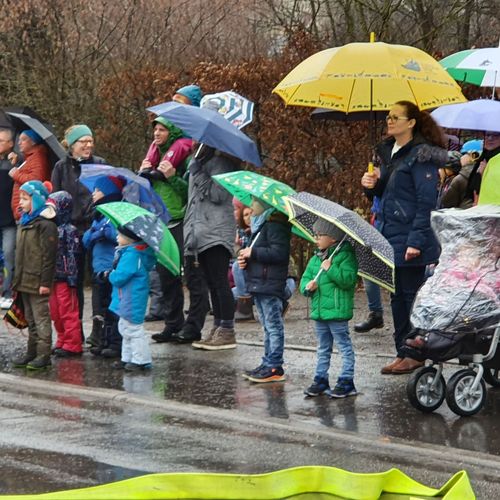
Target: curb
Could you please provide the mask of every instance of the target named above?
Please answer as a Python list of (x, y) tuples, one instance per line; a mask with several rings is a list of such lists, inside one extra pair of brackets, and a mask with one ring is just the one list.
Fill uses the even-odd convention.
[(43, 380), (29, 379), (8, 374), (0, 373), (0, 387), (9, 390), (46, 396), (70, 396), (122, 404), (139, 405), (173, 414), (186, 420), (206, 421), (212, 423), (215, 418), (220, 425), (234, 432), (234, 425), (242, 425), (245, 429), (256, 428), (267, 431), (274, 435), (278, 432), (286, 436), (300, 435), (317, 439), (334, 440), (336, 444), (361, 452), (370, 453), (377, 456), (386, 456), (402, 463), (420, 461), (430, 467), (447, 472), (454, 472), (462, 468), (468, 469), (475, 468), (477, 473), (483, 478), (488, 477), (498, 483), (499, 458), (494, 455), (443, 446), (420, 443), (416, 444), (402, 440), (381, 436), (360, 435), (352, 432), (332, 429), (316, 428), (306, 424), (296, 416), (285, 421), (271, 417), (262, 420), (238, 410), (229, 410), (159, 399), (127, 393), (112, 389), (82, 387), (64, 383)]

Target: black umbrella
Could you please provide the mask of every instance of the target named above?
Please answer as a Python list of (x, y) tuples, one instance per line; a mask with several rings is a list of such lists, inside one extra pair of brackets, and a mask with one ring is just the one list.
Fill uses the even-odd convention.
[[(51, 126), (45, 122), (33, 111), (29, 108), (4, 108), (0, 116), (0, 127), (5, 126), (14, 130), (18, 134), (24, 130), (31, 129), (35, 131), (43, 140), (48, 147), (50, 152), (49, 159), (52, 165), (60, 159), (64, 158), (67, 153), (56, 137)], [(11, 110), (21, 110), (32, 113), (35, 116), (17, 112)]]

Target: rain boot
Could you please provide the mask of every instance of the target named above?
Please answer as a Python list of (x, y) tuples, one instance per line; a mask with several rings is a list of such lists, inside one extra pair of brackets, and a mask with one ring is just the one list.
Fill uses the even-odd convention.
[(253, 321), (255, 320), (253, 312), (253, 301), (252, 297), (238, 297), (236, 304), (235, 316), (234, 317), (235, 321)]
[(86, 342), (91, 346), (90, 352), (95, 355), (100, 355), (103, 348), (103, 337), (104, 319), (100, 318), (93, 318), (92, 329), (91, 333)]

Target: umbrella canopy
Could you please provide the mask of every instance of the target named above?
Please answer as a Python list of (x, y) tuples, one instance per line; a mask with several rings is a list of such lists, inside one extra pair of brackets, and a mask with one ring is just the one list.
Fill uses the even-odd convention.
[(376, 229), (354, 212), (336, 203), (306, 192), (301, 192), (284, 198), (289, 215), (291, 223), (305, 232), (312, 236), (314, 232), (312, 228), (317, 219), (321, 218), (335, 225), (346, 233), (348, 241), (353, 245), (358, 262), (358, 274), (363, 277), (389, 290), (394, 293), (394, 256), (392, 247), (389, 243)]
[(306, 59), (290, 72), (273, 90), (289, 105), (322, 107), (345, 113), (356, 111), (382, 111), (390, 109), (394, 103), (400, 100), (407, 100), (413, 102), (422, 110), (446, 104), (466, 101), (458, 85), (446, 72), (434, 58), (417, 48), (401, 45), (393, 45), (379, 42), (352, 43), (339, 47), (324, 50)]
[(139, 237), (153, 249), (159, 262), (175, 275), (180, 275), (180, 260), (179, 249), (174, 238), (168, 229), (158, 216), (139, 206), (126, 202), (114, 202), (96, 206), (97, 210), (109, 218), (116, 227), (123, 226), (130, 230)]
[(219, 93), (205, 95), (201, 101), (201, 107), (203, 107), (206, 101), (215, 101), (218, 106), (218, 113), (220, 114), (233, 125), (239, 129), (241, 129), (252, 122), (253, 117), (254, 103), (242, 96), (232, 91), (226, 91)]
[(60, 144), (50, 126), (36, 118), (25, 114), (9, 111), (6, 108), (5, 114), (9, 119), (12, 125), (12, 128), (18, 133), (26, 129), (32, 129), (42, 138), (51, 151), (53, 157), (50, 162), (55, 163), (57, 160), (65, 158), (66, 152), (62, 145)]
[(478, 203), (480, 205), (490, 204), (491, 205), (500, 205), (500, 192), (499, 188), (500, 182), (500, 153), (489, 160), (486, 168), (482, 175), (481, 185)]
[[(245, 205), (250, 206), (252, 202), (252, 197), (257, 198), (272, 206), (279, 211), (287, 215), (289, 215), (283, 198), (287, 195), (296, 194), (295, 190), (286, 184), (268, 177), (253, 172), (245, 171), (238, 171), (229, 173), (215, 175), (211, 177), (221, 185), (240, 201)], [(300, 227), (294, 227), (293, 230), (296, 234), (309, 240), (314, 241), (312, 237), (308, 232), (304, 232)]]
[(262, 164), (256, 145), (253, 141), (216, 111), (209, 109), (186, 105), (172, 101), (147, 108), (151, 112), (164, 117), (182, 130), (190, 137), (198, 141), (242, 160), (247, 161), (257, 166), (261, 166)]
[(500, 102), (487, 99), (481, 99), (464, 103), (442, 106), (432, 112), (432, 116), (440, 126), (449, 128), (473, 130), (500, 132)]
[(441, 60), (440, 63), (455, 80), (461, 81), (484, 87), (498, 87), (500, 84), (500, 47), (493, 48), (486, 48), (465, 50), (451, 55)]
[(104, 176), (120, 176), (124, 178), (127, 183), (122, 191), (123, 200), (138, 205), (147, 210), (159, 216), (162, 221), (166, 224), (170, 221), (171, 216), (161, 198), (153, 189), (149, 181), (145, 178), (139, 176), (128, 169), (99, 164), (81, 164), (81, 174), (79, 180), (90, 192), (93, 192), (97, 181)]

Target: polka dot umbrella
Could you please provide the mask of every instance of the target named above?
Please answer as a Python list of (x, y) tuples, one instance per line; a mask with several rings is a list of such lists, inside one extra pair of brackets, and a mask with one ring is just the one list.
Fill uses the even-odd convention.
[(338, 227), (347, 234), (346, 239), (353, 245), (358, 262), (358, 274), (363, 277), (389, 290), (394, 293), (394, 256), (392, 247), (389, 243), (376, 229), (354, 212), (336, 203), (306, 192), (302, 192), (283, 197), (292, 224), (312, 236), (313, 232), (312, 226), (319, 217)]

